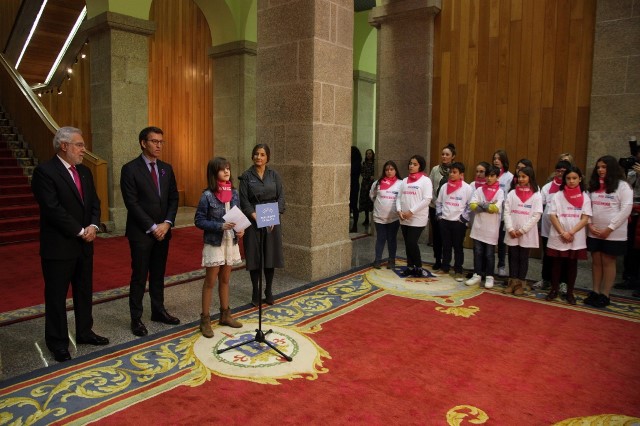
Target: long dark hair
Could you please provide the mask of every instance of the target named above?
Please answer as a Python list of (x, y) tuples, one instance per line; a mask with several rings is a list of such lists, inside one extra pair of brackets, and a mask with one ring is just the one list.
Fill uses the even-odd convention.
[(606, 155), (601, 157), (597, 160), (590, 178), (588, 190), (590, 192), (594, 192), (598, 190), (600, 186), (599, 181), (599, 176), (597, 170), (597, 164), (601, 162), (605, 163), (607, 172), (606, 173), (604, 181), (605, 185), (605, 192), (608, 194), (615, 192), (618, 188), (619, 182), (625, 179), (623, 171), (614, 157), (609, 155)]
[[(534, 169), (532, 167), (526, 166), (518, 171), (517, 173), (522, 173), (528, 176), (529, 178), (529, 185), (531, 189), (534, 193), (538, 191), (538, 186), (536, 182)], [(517, 176), (515, 176), (514, 179), (517, 179)]]
[(269, 163), (270, 159), (270, 149), (268, 145), (266, 144), (261, 143), (256, 145), (255, 145), (252, 151), (251, 157), (253, 161), (253, 158), (256, 154), (258, 150), (259, 149), (263, 148), (267, 157), (267, 163)]
[(502, 163), (503, 170), (506, 172), (509, 168), (509, 162), (507, 154), (505, 150), (500, 149), (496, 151), (495, 151), (492, 157), (492, 165), (496, 154), (499, 158)]
[[(586, 191), (585, 190), (585, 185), (582, 171), (576, 166), (574, 166), (570, 165), (570, 166), (566, 168), (562, 178), (562, 182), (559, 188), (560, 191), (563, 191), (566, 185), (566, 178), (568, 174), (573, 172), (574, 173), (578, 174), (579, 177), (582, 178), (579, 183), (579, 186), (582, 192)], [(570, 164), (569, 162), (565, 161), (564, 160), (565, 163)]]
[[(521, 158), (516, 164), (516, 169), (515, 171), (517, 175), (517, 165), (520, 164), (524, 164), (526, 168), (527, 167), (533, 168), (533, 164), (531, 160), (525, 158)], [(510, 190), (514, 190), (517, 185), (517, 179), (515, 178), (511, 180)]]
[(388, 166), (391, 166), (396, 172), (396, 176), (398, 180), (402, 180), (399, 170), (395, 162), (391, 160), (387, 160), (389, 161), (385, 162), (382, 168), (382, 172), (381, 176), (377, 181), (376, 185), (378, 188), (382, 179), (386, 178), (386, 174), (385, 172)]
[[(371, 149), (367, 149), (365, 152), (365, 154), (363, 160), (363, 164), (367, 162), (374, 163), (375, 163), (375, 152)], [(373, 153), (370, 161), (367, 157), (367, 153), (369, 152)]]
[[(213, 192), (217, 191), (217, 176), (219, 171), (227, 168), (231, 169), (230, 162), (226, 158), (220, 157), (215, 157), (208, 162), (207, 169), (207, 177), (208, 189)], [(233, 187), (233, 182), (230, 174), (229, 181)]]

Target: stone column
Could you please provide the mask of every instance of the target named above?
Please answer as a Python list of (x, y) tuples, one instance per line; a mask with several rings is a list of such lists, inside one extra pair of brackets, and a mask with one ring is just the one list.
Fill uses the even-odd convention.
[(351, 267), (351, 242), (348, 235), (349, 221), (348, 201), (349, 197), (350, 153), (352, 129), (353, 43), (353, 2), (349, 0), (300, 0), (285, 2), (258, 1), (258, 41), (256, 98), (257, 143), (267, 143), (271, 148), (271, 166), (283, 176), (286, 195), (287, 210), (282, 219), (286, 268), (287, 273), (302, 279), (314, 280), (347, 270)]
[(597, 0), (594, 50), (588, 147), (586, 167), (587, 173), (591, 171), (598, 157), (608, 154), (618, 157), (626, 157), (630, 155), (627, 142), (632, 134), (640, 139), (640, 15), (638, 2), (611, 0)]
[(369, 16), (369, 22), (378, 29), (377, 66), (377, 124), (376, 129), (378, 170), (386, 160), (394, 160), (403, 170), (405, 176), (407, 160), (414, 154), (424, 155), (429, 165), (429, 149), (431, 137), (433, 66), (434, 32), (434, 19), (441, 9), (441, 0), (382, 0), (382, 5), (372, 9)]
[(376, 75), (363, 71), (358, 70), (354, 72), (354, 83), (353, 132), (353, 138), (354, 144), (359, 148), (363, 155), (366, 149), (375, 149), (375, 117), (376, 95)]
[(107, 161), (110, 166), (108, 173), (110, 217), (116, 230), (124, 230), (126, 219), (126, 211), (120, 189), (120, 173), (122, 165), (141, 154), (138, 138), (139, 131), (148, 125), (148, 37), (156, 30), (153, 22), (111, 12), (106, 12), (85, 22), (82, 28), (88, 35), (91, 51), (90, 73), (92, 132), (93, 152)]
[(236, 177), (251, 165), (251, 152), (256, 143), (256, 103), (255, 81), (256, 63), (256, 43), (244, 40), (211, 47), (208, 54), (213, 61), (214, 115), (213, 119), (214, 145), (215, 156), (222, 156), (230, 160)]

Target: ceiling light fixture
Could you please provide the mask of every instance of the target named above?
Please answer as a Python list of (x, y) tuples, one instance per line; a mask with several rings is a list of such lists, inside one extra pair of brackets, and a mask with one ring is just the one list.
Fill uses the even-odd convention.
[(37, 27), (43, 13), (48, 0), (44, 0), (34, 22), (20, 54), (17, 61), (15, 67), (17, 71), (20, 64), (24, 54)]
[(72, 29), (69, 34), (52, 67), (44, 83), (45, 85), (49, 84), (63, 57), (76, 34), (82, 22), (86, 16), (86, 5), (81, 12)]

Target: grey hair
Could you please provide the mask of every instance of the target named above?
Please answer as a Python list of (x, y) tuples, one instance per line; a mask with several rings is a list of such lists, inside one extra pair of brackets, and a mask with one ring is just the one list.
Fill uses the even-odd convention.
[(56, 133), (53, 140), (53, 145), (55, 152), (59, 151), (61, 143), (66, 142), (70, 142), (72, 134), (78, 134), (82, 135), (82, 131), (78, 128), (72, 127), (66, 126), (68, 127), (61, 127)]

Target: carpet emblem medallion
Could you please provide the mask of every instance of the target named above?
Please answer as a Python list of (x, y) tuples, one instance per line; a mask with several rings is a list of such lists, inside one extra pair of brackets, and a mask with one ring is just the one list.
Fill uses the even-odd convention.
[(490, 417), (482, 410), (476, 407), (468, 405), (459, 405), (450, 409), (447, 413), (446, 417), (448, 425), (457, 426), (467, 423), (476, 424), (484, 424)]
[(483, 293), (483, 289), (478, 286), (467, 286), (463, 283), (455, 281), (449, 274), (430, 278), (402, 278), (392, 271), (371, 269), (365, 273), (365, 279), (375, 286), (383, 289), (392, 294), (405, 297), (436, 302), (439, 305), (447, 307), (461, 307), (457, 309), (437, 309), (441, 312), (458, 316), (469, 317), (478, 311), (478, 307), (464, 307), (464, 302)]
[(329, 354), (303, 333), (296, 329), (272, 325), (263, 325), (263, 332), (272, 331), (265, 336), (267, 340), (284, 353), (294, 359), (290, 363), (274, 350), (265, 344), (254, 342), (234, 348), (220, 354), (216, 351), (236, 344), (252, 340), (256, 334), (257, 323), (245, 323), (241, 329), (235, 329), (224, 327), (216, 328), (214, 337), (210, 339), (201, 337), (196, 340), (193, 348), (194, 354), (201, 363), (214, 374), (219, 376), (268, 384), (279, 384), (279, 380), (290, 380), (300, 378), (315, 380), (320, 373), (325, 373), (329, 370), (322, 366), (322, 359), (331, 358)]
[(582, 417), (578, 417), (564, 420), (553, 425), (554, 426), (574, 426), (607, 425), (634, 426), (640, 424), (640, 418), (636, 417), (631, 417), (623, 415), (607, 414), (603, 414), (601, 415)]

